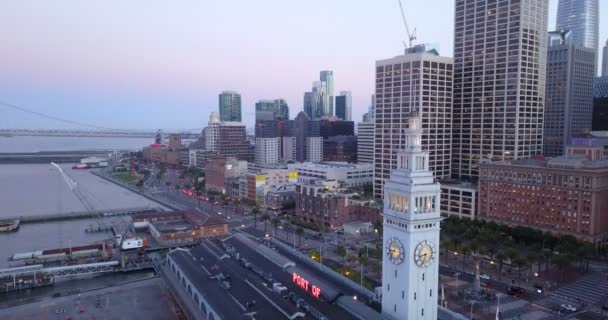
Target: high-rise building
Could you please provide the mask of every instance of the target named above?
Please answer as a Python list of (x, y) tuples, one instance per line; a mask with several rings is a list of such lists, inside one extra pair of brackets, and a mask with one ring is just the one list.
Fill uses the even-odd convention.
[(241, 100), (241, 96), (239, 93), (232, 91), (224, 91), (219, 94), (219, 105), (220, 121), (238, 122), (242, 122)]
[(376, 106), (375, 95), (374, 93), (371, 97), (371, 104), (368, 108), (368, 112), (364, 114), (363, 115), (363, 122), (373, 122), (375, 117), (375, 112)]
[(430, 152), (430, 167), (438, 178), (446, 178), (450, 176), (450, 167), (451, 153), (450, 146), (452, 131), (452, 58), (440, 57), (435, 50), (429, 50), (423, 45), (409, 49), (404, 55), (376, 62), (376, 101), (374, 139), (374, 197), (382, 197), (384, 182), (389, 179), (391, 172), (397, 167), (397, 155), (406, 138), (404, 134), (410, 114), (415, 111), (421, 116), (424, 132), (422, 136), (422, 145), (424, 150)]
[(383, 222), (383, 245), (384, 251), (382, 264), (382, 318), (392, 320), (438, 319), (438, 303), (439, 257), (440, 213), (439, 207), (440, 199), (440, 186), (429, 167), (429, 153), (422, 150), (423, 131), (420, 118), (415, 114), (408, 117), (409, 127), (404, 130), (405, 138), (397, 155), (397, 164), (386, 183), (384, 195)]
[(233, 157), (239, 160), (252, 161), (253, 156), (251, 148), (246, 136), (246, 129), (245, 125), (239, 122), (222, 122), (219, 127), (219, 131), (217, 145), (217, 150), (218, 154), (228, 157)]
[(353, 163), (357, 162), (357, 136), (334, 136), (323, 140), (323, 161), (333, 161)]
[(593, 75), (595, 55), (593, 49), (577, 46), (571, 40), (570, 31), (556, 31), (549, 33), (547, 60), (547, 71), (544, 119), (543, 150), (543, 155), (553, 157), (563, 155), (567, 145), (572, 137), (588, 134), (592, 125), (593, 101)]
[(255, 158), (254, 160), (256, 164), (261, 165), (277, 163), (280, 161), (280, 157), (281, 137), (256, 137), (255, 142)]
[(256, 121), (265, 120), (289, 120), (289, 108), (287, 102), (283, 99), (276, 99), (274, 100), (259, 100), (255, 105)]
[(374, 122), (373, 121), (369, 122), (359, 122), (357, 125), (357, 162), (362, 163), (373, 163), (374, 159)]
[(354, 121), (349, 121), (339, 120), (334, 117), (331, 118), (318, 120), (320, 128), (320, 135), (325, 139), (336, 136), (354, 136)]
[(577, 46), (593, 49), (594, 55), (594, 71), (593, 76), (597, 75), (597, 60), (599, 41), (599, 0), (559, 0), (556, 24), (556, 31), (563, 31), (571, 30), (573, 43)]
[(352, 120), (352, 97), (350, 91), (341, 91), (339, 95), (335, 97), (335, 116), (340, 119), (350, 121)]
[(295, 138), (295, 160), (299, 162), (310, 161), (321, 161), (323, 153), (322, 154), (323, 139), (320, 135), (320, 130), (319, 121), (310, 120), (304, 112), (300, 112), (293, 121), (293, 135)]
[(545, 87), (547, 25), (549, 0), (502, 1), (470, 0), (456, 0), (455, 11), (455, 30), (454, 63), (452, 166), (451, 171), (453, 177), (477, 180), (479, 173), (479, 160), (485, 158), (498, 160), (507, 159), (529, 158), (542, 152), (543, 118)]
[(607, 39), (605, 46), (603, 47), (602, 64), (602, 70), (601, 70), (603, 78), (604, 77), (608, 77), (608, 41)]
[(212, 111), (209, 117), (208, 126), (203, 130), (205, 150), (210, 151), (214, 151), (214, 152), (218, 150), (219, 128), (221, 124), (217, 113)]
[(319, 81), (313, 82), (312, 95), (312, 108), (313, 117), (310, 119), (317, 119), (327, 115), (326, 112), (328, 102), (327, 97), (327, 86), (325, 82)]
[(323, 112), (323, 116), (332, 116), (334, 113), (334, 78), (333, 71), (320, 71), (320, 81), (324, 83), (326, 88), (325, 100), (323, 104), (324, 106)]
[(304, 97), (303, 106), (303, 110), (306, 115), (311, 119), (314, 118), (315, 115), (313, 107), (313, 92), (305, 92)]
[(316, 119), (324, 117), (329, 117), (333, 116), (334, 103), (333, 88), (333, 71), (321, 71), (320, 76), (320, 81), (313, 82), (312, 90), (304, 93), (304, 113), (311, 119)]
[(592, 131), (608, 131), (608, 77), (599, 77), (594, 79), (593, 106), (593, 112)]

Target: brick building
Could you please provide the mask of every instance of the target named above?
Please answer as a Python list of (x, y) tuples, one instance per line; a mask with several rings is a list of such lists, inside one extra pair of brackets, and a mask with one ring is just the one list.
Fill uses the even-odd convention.
[(240, 175), (245, 173), (247, 169), (247, 161), (240, 161), (233, 158), (229, 158), (219, 155), (211, 158), (205, 163), (205, 188), (209, 191), (219, 192), (223, 194), (226, 193), (226, 180), (232, 178), (238, 177)]
[(296, 184), (296, 207), (295, 214), (297, 218), (304, 222), (315, 224), (322, 227), (331, 228), (338, 228), (347, 222), (356, 221), (361, 221), (378, 222), (381, 218), (381, 207), (374, 205), (373, 200), (360, 200), (356, 194), (340, 187), (338, 181), (324, 180), (318, 180), (313, 182)]
[(479, 200), (478, 216), (485, 220), (491, 220), (512, 225), (520, 225), (563, 234), (568, 234), (594, 242), (605, 242), (608, 238), (608, 160), (591, 161), (586, 156), (565, 156), (549, 159), (534, 159), (480, 163)]

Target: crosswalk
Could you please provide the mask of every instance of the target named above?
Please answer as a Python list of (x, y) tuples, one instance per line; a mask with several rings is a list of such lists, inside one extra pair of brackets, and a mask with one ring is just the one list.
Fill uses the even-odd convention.
[(537, 301), (534, 303), (550, 310), (559, 309), (562, 304), (569, 304), (578, 307), (595, 304), (602, 301), (608, 297), (608, 282), (604, 273), (605, 272), (594, 272), (568, 285), (563, 287), (552, 293), (546, 298)]
[(608, 317), (594, 312), (586, 312), (576, 315), (575, 319), (580, 320), (607, 320), (608, 318)]

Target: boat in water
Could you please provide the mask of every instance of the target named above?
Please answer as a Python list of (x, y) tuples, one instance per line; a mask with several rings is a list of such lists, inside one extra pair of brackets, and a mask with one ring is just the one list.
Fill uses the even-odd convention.
[(20, 222), (20, 220), (16, 219), (14, 220), (0, 220), (0, 232), (10, 232), (15, 231), (18, 229)]

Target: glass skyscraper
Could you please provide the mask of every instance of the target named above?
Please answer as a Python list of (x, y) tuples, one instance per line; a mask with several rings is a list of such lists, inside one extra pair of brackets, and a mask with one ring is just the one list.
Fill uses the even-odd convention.
[(220, 121), (225, 122), (242, 122), (241, 105), (241, 96), (239, 93), (232, 91), (222, 91), (219, 96), (219, 105)]
[(572, 33), (572, 40), (574, 45), (594, 49), (596, 60), (595, 64), (597, 70), (597, 60), (599, 41), (599, 0), (559, 0), (556, 24), (556, 31), (563, 31), (570, 30)]
[(589, 133), (592, 125), (593, 99), (593, 80), (594, 60), (595, 56), (592, 48), (587, 48), (575, 45), (571, 42), (570, 31), (558, 31), (549, 33), (549, 44), (547, 58), (547, 71), (544, 122), (544, 134), (543, 155), (552, 157), (564, 155), (565, 148), (570, 142), (572, 137), (581, 136)]

